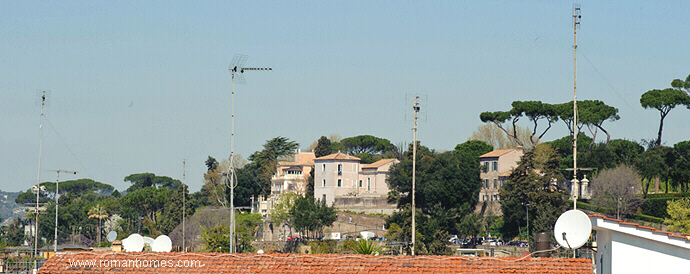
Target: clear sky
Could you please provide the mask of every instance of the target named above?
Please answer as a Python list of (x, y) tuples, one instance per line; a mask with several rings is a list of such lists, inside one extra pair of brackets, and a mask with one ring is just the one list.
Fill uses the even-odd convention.
[[(511, 101), (538, 100), (550, 103), (573, 101), (573, 2), (559, 1), (165, 1), (0, 1), (0, 190), (24, 191), (36, 183), (38, 170), (40, 106), (36, 105), (36, 90), (51, 90), (50, 106), (45, 109), (41, 182), (56, 180), (55, 169), (80, 171), (76, 176), (61, 174), (60, 180), (91, 178), (123, 190), (129, 185), (122, 179), (130, 174), (145, 172), (182, 179), (182, 160), (187, 159), (186, 181), (194, 192), (200, 189), (207, 156), (223, 159), (230, 155), (231, 78), (228, 67), (235, 53), (249, 55), (246, 66), (270, 66), (274, 70), (245, 72), (247, 85), (236, 85), (236, 152), (246, 158), (267, 140), (282, 135), (300, 143), (303, 150), (322, 135), (338, 134), (343, 137), (368, 134), (398, 142), (412, 142), (412, 122), (405, 120), (406, 94), (423, 94), (429, 97), (425, 108), (427, 120), (419, 125), (418, 137), (424, 145), (437, 150), (452, 150), (482, 124), (478, 117), (482, 111), (509, 110)], [(581, 1), (582, 19), (578, 35), (578, 100), (597, 99), (620, 109), (621, 120), (604, 124), (613, 137), (638, 141), (657, 137), (659, 113), (641, 108), (639, 98), (645, 91), (670, 87), (670, 80), (690, 75), (690, 1)], [(678, 107), (666, 118), (662, 141), (668, 145), (690, 139), (690, 110)], [(551, 140), (567, 135), (565, 125), (559, 121), (544, 138)]]

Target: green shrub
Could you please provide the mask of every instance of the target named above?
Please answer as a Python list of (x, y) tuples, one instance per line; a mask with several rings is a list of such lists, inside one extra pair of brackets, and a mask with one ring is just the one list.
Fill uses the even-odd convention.
[(381, 253), (382, 248), (383, 247), (378, 244), (378, 242), (373, 240), (359, 239), (360, 240), (356, 242), (355, 248), (352, 250), (358, 254), (365, 254), (369, 255), (373, 254), (377, 254)]
[(647, 199), (675, 199), (679, 198), (690, 197), (690, 192), (685, 192), (683, 193), (665, 193), (649, 194), (647, 195)]
[[(601, 213), (606, 214), (610, 214), (610, 213), (612, 209), (598, 206), (583, 202), (579, 201), (578, 200), (577, 205), (578, 209), (586, 210)], [(612, 210), (615, 212), (615, 209)]]
[(641, 214), (633, 214), (631, 217), (635, 219), (645, 221), (655, 223), (662, 224), (664, 223), (664, 219), (652, 216)]
[(673, 201), (679, 198), (659, 198), (657, 199), (646, 199), (640, 207), (642, 214), (654, 217), (661, 218), (669, 218), (667, 210), (668, 201)]

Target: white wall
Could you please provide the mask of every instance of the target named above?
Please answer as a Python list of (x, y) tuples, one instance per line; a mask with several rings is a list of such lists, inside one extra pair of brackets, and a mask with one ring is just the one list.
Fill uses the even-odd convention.
[(661, 273), (665, 274), (678, 273), (690, 273), (690, 242), (661, 233), (648, 228), (622, 223), (616, 220), (605, 220), (599, 217), (589, 217), (596, 232), (598, 250), (596, 256), (597, 273), (607, 274), (612, 273), (619, 274), (626, 273)]

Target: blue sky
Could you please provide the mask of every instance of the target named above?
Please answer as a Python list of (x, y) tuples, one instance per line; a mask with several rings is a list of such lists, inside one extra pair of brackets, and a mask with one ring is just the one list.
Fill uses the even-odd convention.
[[(466, 140), (481, 123), (478, 116), (483, 111), (508, 110), (513, 100), (539, 100), (555, 104), (573, 100), (573, 51), (572, 2), (558, 1), (111, 1), (1, 1), (0, 10), (0, 190), (24, 191), (37, 182), (40, 109), (36, 104), (36, 90), (51, 90), (50, 106), (45, 109), (44, 135), (41, 181), (55, 181), (55, 169), (80, 171), (78, 175), (61, 175), (61, 180), (91, 178), (123, 190), (129, 185), (122, 179), (129, 174), (145, 172), (182, 179), (182, 159), (187, 159), (187, 182), (194, 192), (201, 187), (206, 157), (227, 158), (230, 153), (230, 103), (231, 81), (228, 66), (235, 54), (248, 54), (247, 66), (270, 66), (274, 71), (251, 71), (244, 74), (248, 85), (236, 85), (236, 152), (246, 158), (267, 140), (282, 135), (306, 147), (323, 135), (338, 134), (343, 137), (370, 134), (397, 142), (412, 142), (411, 122), (405, 119), (407, 93), (428, 95), (427, 121), (420, 123), (418, 137), (423, 144), (437, 150), (450, 150)], [(621, 120), (604, 124), (614, 138), (636, 140), (655, 138), (658, 127), (659, 112), (640, 107), (639, 96), (650, 89), (670, 88), (670, 80), (690, 75), (690, 22), (687, 16), (690, 1), (581, 1), (582, 23), (578, 33), (578, 100), (597, 99), (620, 109)], [(663, 139), (667, 146), (689, 138), (690, 110), (678, 107), (666, 118)], [(548, 141), (568, 134), (560, 121), (544, 137)]]

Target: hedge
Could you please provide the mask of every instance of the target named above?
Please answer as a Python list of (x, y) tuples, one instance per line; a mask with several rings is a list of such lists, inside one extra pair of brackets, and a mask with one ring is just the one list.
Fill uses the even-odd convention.
[(642, 214), (634, 214), (631, 216), (635, 219), (650, 222), (654, 223), (663, 224), (665, 219)]
[(673, 198), (675, 199), (679, 198), (690, 197), (690, 192), (684, 192), (682, 193), (665, 193), (649, 194), (647, 195), (647, 199), (669, 199)]
[(608, 208), (602, 207), (583, 202), (579, 201), (577, 203), (577, 207), (580, 209), (596, 212), (607, 214), (612, 211), (610, 210), (612, 209)]

